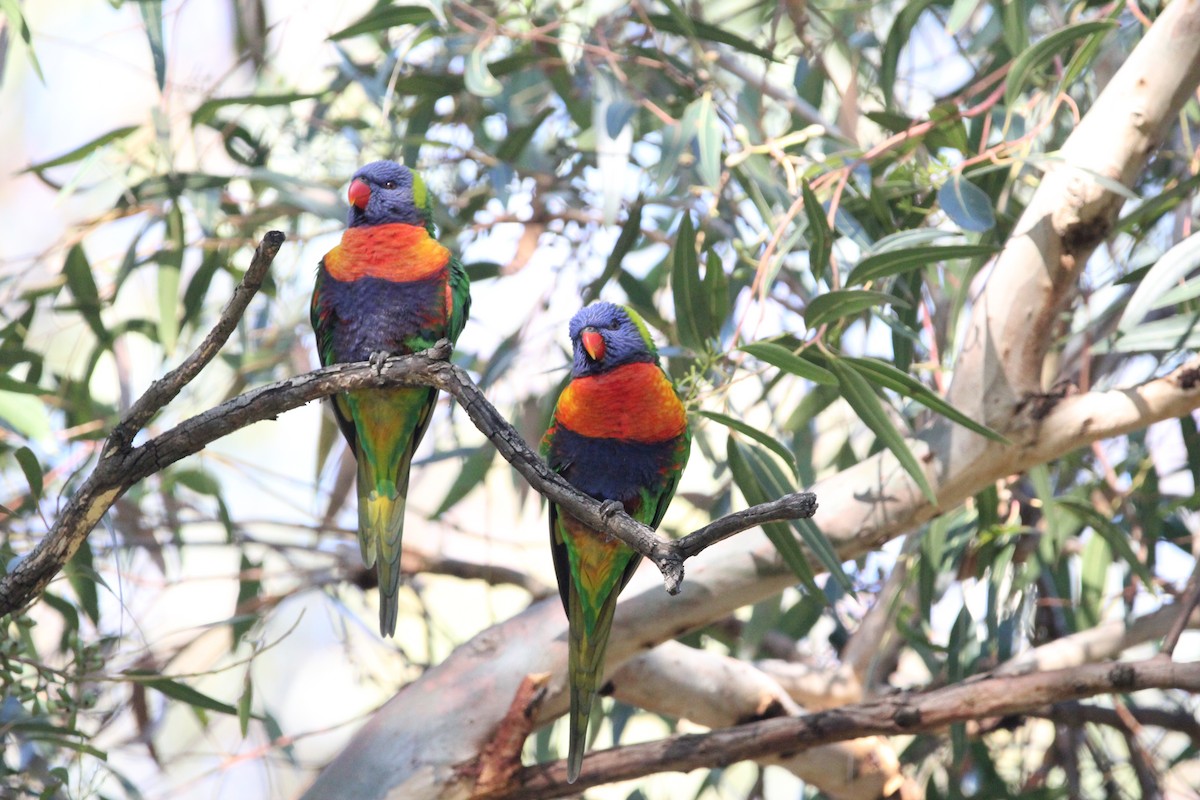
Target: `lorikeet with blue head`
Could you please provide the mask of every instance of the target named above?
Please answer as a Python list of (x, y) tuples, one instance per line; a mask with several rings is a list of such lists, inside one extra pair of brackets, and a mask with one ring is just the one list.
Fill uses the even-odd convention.
[[(631, 517), (655, 529), (659, 525), (674, 494), (689, 454), (690, 438), (686, 412), (670, 380), (659, 365), (657, 350), (642, 319), (632, 309), (608, 303), (595, 303), (580, 310), (570, 322), (569, 331), (573, 347), (572, 378), (557, 401), (551, 426), (542, 439), (541, 451), (549, 466), (582, 492), (598, 500), (620, 502)], [(550, 503), (550, 534), (556, 577), (569, 624), (568, 676), (570, 691), (568, 781), (578, 777), (585, 747), (588, 721), (603, 672), (604, 658), (619, 594), (637, 568), (641, 556), (618, 539), (589, 528), (556, 504)]]
[[(339, 243), (320, 261), (311, 304), (311, 320), (322, 365), (372, 360), (382, 355), (404, 355), (427, 349), (443, 338), (456, 341), (464, 326), (470, 309), (469, 282), (464, 266), (436, 238), (430, 193), (420, 175), (391, 161), (377, 161), (359, 168), (350, 184), (348, 227)], [(357, 460), (358, 536), (364, 564), (377, 567), (380, 592), (380, 632), (392, 636), (397, 618), (401, 544), (407, 492), (413, 455), (429, 423), (438, 392), (430, 387), (356, 390), (335, 396), (331, 402), (337, 422)]]

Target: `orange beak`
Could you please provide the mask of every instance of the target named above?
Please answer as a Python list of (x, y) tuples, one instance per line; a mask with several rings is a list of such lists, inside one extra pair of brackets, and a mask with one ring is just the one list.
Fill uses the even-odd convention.
[(585, 328), (581, 334), (581, 340), (584, 348), (590, 358), (594, 361), (599, 361), (603, 359), (605, 354), (605, 345), (602, 335), (594, 329), (590, 328)]
[(362, 180), (356, 179), (349, 185), (348, 196), (350, 204), (360, 209), (365, 209), (370, 197), (371, 193), (369, 186)]

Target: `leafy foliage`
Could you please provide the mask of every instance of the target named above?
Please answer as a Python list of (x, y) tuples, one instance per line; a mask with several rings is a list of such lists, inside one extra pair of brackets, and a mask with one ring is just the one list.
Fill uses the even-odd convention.
[[(666, 527), (677, 530), (849, 467), (885, 447), (933, 500), (911, 431), (931, 412), (996, 440), (1004, 438), (947, 404), (942, 395), (976, 280), (1011, 232), (1047, 159), (1097, 94), (1096, 65), (1131, 48), (1138, 25), (1116, 5), (1013, 2), (773, 3), (438, 3), (430, 7), (382, 1), (326, 34), (320, 85), (296, 85), (267, 55), (246, 91), (214, 90), (188, 107), (184, 126), (161, 118), (79, 134), (83, 144), (25, 167), (27, 179), (64, 192), (101, 193), (84, 179), (102, 161), (121, 184), (109, 208), (78, 222), (78, 235), (40, 255), (38, 280), (21, 271), (0, 275), (0, 466), (4, 489), (0, 565), (28, 551), (97, 457), (96, 446), (142, 386), (192, 348), (211, 325), (259, 233), (271, 226), (327, 249), (344, 216), (338, 193), (355, 164), (382, 156), (421, 168), (437, 196), (440, 234), (470, 261), (477, 314), (455, 357), (502, 401), (528, 440), (540, 437), (562, 378), (564, 321), (583, 298), (627, 301), (652, 325), (693, 413), (697, 452)], [(164, 773), (178, 766), (151, 748), (183, 708), (207, 736), (258, 740), (264, 752), (285, 756), (264, 769), (301, 771), (294, 744), (305, 732), (280, 728), (285, 703), (265, 692), (252, 666), (280, 641), (286, 602), (322, 596), (355, 661), (370, 649), (353, 630), (371, 587), (353, 552), (327, 544), (352, 540), (344, 456), (328, 419), (311, 432), (319, 495), (282, 465), (288, 494), (263, 513), (238, 483), (265, 480), (230, 451), (164, 471), (124, 497), (34, 611), (9, 617), (0, 654), (0, 786), (29, 797), (92, 791), (68, 771), (83, 764), (98, 797), (141, 796), (112, 752), (134, 747), (111, 733), (130, 724)], [(1132, 614), (1180, 577), (1163, 565), (1187, 555), (1200, 455), (1196, 423), (1186, 416), (1169, 435), (1188, 460), (1168, 467), (1162, 442), (1141, 432), (999, 483), (913, 532), (917, 553), (906, 583), (883, 583), (896, 558), (880, 553), (843, 566), (816, 524), (766, 527), (801, 590), (691, 635), (686, 641), (748, 658), (778, 654), (779, 637), (793, 643), (787, 655), (826, 664), (840, 654), (871, 597), (893, 605), (897, 641), (887, 658), (918, 663), (923, 681), (961, 681), (1031, 646)], [(1050, 382), (1103, 386), (1167, 370), (1200, 341), (1196, 237), (1184, 238), (1197, 178), (1188, 148), (1169, 143), (1135, 188), (1108, 250), (1086, 268), (1087, 300), (1072, 308)], [(1073, 782), (1137, 789), (1125, 740), (1090, 731), (1049, 746), (955, 732), (915, 739), (902, 756), (931, 797), (1056, 795)], [(512, 527), (528, 488), (500, 477), (505, 469), (458, 414), (441, 418), (425, 459), (428, 529), (491, 538)], [(220, 376), (190, 387), (184, 403), (202, 409), (245, 388), (308, 368), (304, 305), (318, 248), (296, 247), (294, 268), (277, 271), (222, 358)], [(143, 642), (123, 609), (130, 574), (168, 589), (214, 549), (226, 554), (227, 599), (210, 603), (199, 634)], [(453, 619), (417, 580), (410, 588), (411, 628), (371, 677), (387, 692), (489, 621)], [(167, 98), (174, 45), (162, 3), (130, 3), (145, 24), (147, 73)], [(423, 558), (422, 571), (503, 581), (475, 548), (474, 559)], [(542, 555), (511, 558), (523, 604), (539, 593)], [(755, 796), (759, 773), (711, 773), (721, 796)], [(177, 666), (212, 631), (220, 631), (223, 655), (192, 671)], [(0, 9), (24, 43), (39, 47), (15, 2)], [(1149, 757), (1164, 772), (1185, 752), (1167, 741)], [(1195, 102), (1181, 120), (1180, 143), (1196, 138)], [(938, 53), (954, 49), (953, 68), (927, 75)], [(553, 755), (553, 738), (531, 741), (539, 759)], [(241, 31), (245, 52), (268, 31)], [(1066, 746), (1076, 758), (1044, 768)]]

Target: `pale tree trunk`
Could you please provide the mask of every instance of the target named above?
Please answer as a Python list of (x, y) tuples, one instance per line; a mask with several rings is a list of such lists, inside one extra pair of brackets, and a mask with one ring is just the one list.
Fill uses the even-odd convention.
[[(1200, 408), (1200, 363), (1194, 361), (1167, 376), (1127, 389), (1053, 397), (1043, 394), (1043, 366), (1057, 316), (1072, 302), (1083, 265), (1111, 228), (1123, 199), (1090, 177), (1095, 173), (1130, 186), (1200, 81), (1200, 0), (1172, 0), (1072, 134), (1061, 152), (1065, 164), (1048, 173), (971, 303), (971, 314), (947, 397), (957, 408), (1007, 435), (1010, 444), (993, 443), (939, 417), (910, 443), (939, 499), (931, 506), (895, 458), (885, 451), (813, 486), (821, 507), (815, 519), (844, 559), (858, 556), (932, 518), (998, 480), (1092, 443)], [(526, 676), (549, 674), (545, 697), (530, 706), (533, 727), (564, 713), (565, 617), (555, 597), (483, 632), (404, 689), (365, 724), (304, 795), (308, 800), (469, 797), (475, 789), (481, 753), (493, 742)], [(672, 597), (646, 580), (631, 588), (620, 605), (607, 660), (618, 696), (721, 728), (760, 715), (790, 716), (801, 712), (781, 686), (786, 675), (706, 654), (684, 653), (668, 640), (782, 591), (796, 582), (761, 532), (752, 532), (718, 545), (689, 563), (681, 594)], [(763, 757), (811, 780), (834, 798), (874, 797), (903, 788), (887, 739), (869, 738), (786, 757)], [(1098, 628), (1104, 646), (1092, 648), (1075, 636), (1071, 654), (1042, 651), (1048, 666), (1109, 658), (1140, 637)], [(856, 662), (825, 677), (851, 682), (837, 702), (858, 700), (872, 642), (858, 642)], [(844, 775), (867, 774), (869, 784), (814, 774), (820, 752), (841, 754), (827, 761)], [(1027, 656), (1007, 669), (1041, 668), (1039, 657)], [(706, 678), (716, 675), (738, 683), (732, 688)], [(1156, 630), (1164, 624), (1157, 616), (1140, 631)], [(817, 686), (808, 675), (797, 697)], [(887, 625), (874, 625), (872, 637), (882, 637)], [(875, 773), (861, 767), (871, 760), (881, 768)]]

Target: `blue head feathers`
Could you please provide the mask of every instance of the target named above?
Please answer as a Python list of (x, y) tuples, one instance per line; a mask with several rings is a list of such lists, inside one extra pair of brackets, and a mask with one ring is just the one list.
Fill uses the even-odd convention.
[(349, 188), (348, 197), (351, 206), (347, 222), (350, 227), (396, 223), (403, 223), (428, 227), (432, 226), (432, 217), (429, 194), (423, 180), (406, 167), (390, 161), (376, 161), (361, 167), (355, 174)]
[(580, 377), (603, 373), (622, 365), (639, 362), (657, 363), (657, 351), (642, 318), (633, 309), (605, 302), (597, 302), (583, 308), (574, 315), (568, 328), (574, 351), (573, 376)]

